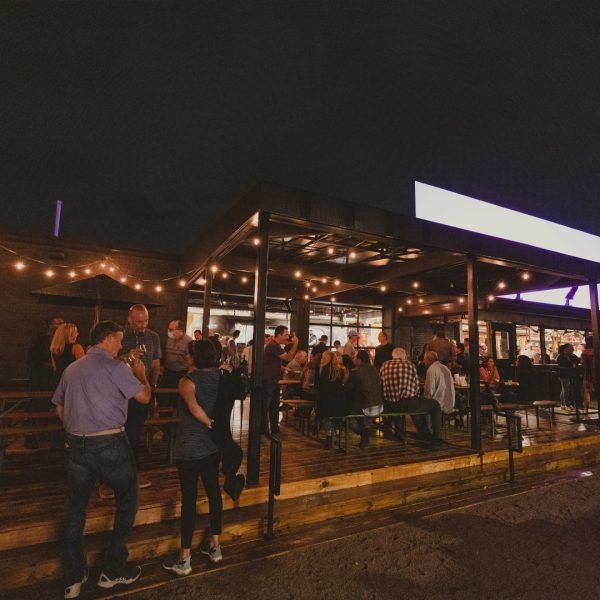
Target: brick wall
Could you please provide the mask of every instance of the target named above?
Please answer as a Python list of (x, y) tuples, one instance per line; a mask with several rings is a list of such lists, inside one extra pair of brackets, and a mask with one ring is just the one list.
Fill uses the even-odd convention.
[[(88, 264), (107, 258), (124, 273), (147, 279), (158, 280), (178, 274), (179, 264), (176, 257), (144, 254), (137, 252), (71, 244), (50, 239), (18, 238), (11, 236), (0, 236), (0, 244), (17, 252), (17, 257), (0, 248), (0, 276), (1, 280), (0, 305), (3, 317), (3, 342), (0, 346), (0, 389), (26, 389), (28, 384), (27, 350), (32, 341), (46, 331), (48, 318), (57, 316), (76, 324), (80, 333), (79, 342), (86, 346), (95, 313), (94, 306), (82, 306), (74, 300), (69, 305), (59, 301), (39, 300), (31, 291), (70, 281), (67, 269), (59, 265), (75, 266)], [(147, 298), (164, 305), (150, 310), (150, 328), (158, 332), (164, 345), (166, 339), (167, 325), (172, 318), (185, 318), (185, 314), (178, 314), (182, 293), (176, 280), (163, 283), (164, 291), (159, 294), (152, 289), (153, 284), (145, 283), (143, 292)], [(122, 309), (102, 309), (101, 318), (113, 320), (121, 324), (126, 324), (127, 306)], [(49, 267), (24, 258), (27, 268), (18, 272), (13, 266), (19, 256), (49, 263), (57, 274), (50, 280), (43, 272)], [(76, 267), (77, 279), (91, 277), (103, 271), (96, 265), (89, 276)], [(55, 258), (62, 254), (65, 259)]]

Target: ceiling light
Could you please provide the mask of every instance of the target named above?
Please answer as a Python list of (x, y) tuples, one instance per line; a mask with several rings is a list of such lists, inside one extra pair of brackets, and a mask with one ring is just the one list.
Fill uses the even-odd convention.
[(212, 273), (216, 273), (218, 271), (218, 267), (216, 265), (212, 265), (210, 268), (210, 269)]
[(223, 272), (222, 274), (222, 278), (225, 279), (227, 279), (229, 275), (228, 274), (227, 272)]
[(380, 287), (380, 291), (383, 292), (384, 292), (388, 289), (387, 288), (385, 285), (381, 285)]
[(327, 253), (330, 255), (334, 254), (334, 249), (333, 247), (330, 247), (327, 249)]
[(248, 277), (246, 276), (242, 276), (241, 281), (243, 283), (247, 283), (248, 281)]
[(526, 281), (530, 279), (531, 276), (529, 272), (524, 272), (521, 274), (521, 278)]
[(126, 278), (125, 276), (121, 276), (119, 281), (124, 284), (126, 283)]
[(416, 281), (412, 283), (412, 287), (416, 289), (417, 287), (418, 289), (420, 285), (418, 281), (417, 283)]
[(310, 298), (311, 297), (307, 294), (305, 294), (304, 297), (305, 300), (309, 300)]
[(102, 262), (101, 264), (100, 262), (100, 268), (105, 269), (106, 267), (106, 263)]
[(332, 296), (330, 300), (332, 303), (336, 302), (336, 297), (334, 296)]
[(178, 283), (181, 288), (182, 286), (182, 288), (186, 286), (186, 281), (184, 279), (180, 279)]
[(316, 287), (312, 287), (312, 292), (315, 293), (317, 292), (317, 288)]
[(142, 285), (140, 283), (136, 283), (134, 287), (138, 291), (142, 289)]
[(55, 272), (51, 269), (49, 269), (45, 271), (45, 275), (49, 278), (52, 278), (55, 274)]
[(70, 271), (68, 274), (70, 278), (75, 278), (76, 276), (76, 272), (74, 271)]
[(255, 237), (253, 239), (253, 243), (255, 246), (259, 246), (261, 242), (260, 239), (261, 238)]
[(403, 312), (403, 307), (398, 307), (398, 312)]
[(294, 274), (296, 278), (300, 278), (302, 276), (302, 272), (300, 270), (296, 270)]
[(489, 296), (488, 294), (488, 298), (487, 296), (488, 301), (493, 302), (495, 300), (495, 296), (491, 294)]
[(411, 299), (407, 299), (406, 304), (410, 305), (412, 304), (412, 300)]
[(113, 273), (115, 272), (115, 268), (114, 266), (110, 266), (109, 268), (109, 272)]
[(325, 277), (324, 276), (321, 280), (323, 284), (326, 284), (327, 282), (327, 278)]
[(163, 291), (163, 287), (160, 285), (156, 285), (154, 289), (155, 289), (155, 291), (159, 293)]
[(459, 303), (464, 303), (465, 301), (464, 297), (459, 297), (458, 300)]
[(15, 266), (15, 269), (20, 271), (21, 270), (25, 269), (26, 264), (22, 261), (17, 261), (14, 266)]
[(500, 281), (498, 284), (498, 288), (501, 289), (505, 289), (506, 287), (506, 283), (504, 281)]
[(356, 253), (354, 252), (350, 252), (349, 254), (349, 258), (352, 259), (356, 258)]
[(89, 267), (84, 269), (84, 273), (88, 275), (92, 272), (90, 268)]
[(340, 281), (340, 280), (336, 278), (334, 281), (334, 285), (337, 286), (339, 286), (341, 282)]
[(421, 304), (423, 303), (423, 298), (418, 298), (418, 303)]

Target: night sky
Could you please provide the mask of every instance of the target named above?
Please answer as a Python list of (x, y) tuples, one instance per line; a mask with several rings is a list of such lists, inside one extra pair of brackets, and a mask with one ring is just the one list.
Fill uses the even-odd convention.
[(600, 234), (600, 100), (599, 53), (600, 7), (597, 2), (326, 1), (222, 2), (3, 2), (0, 6), (0, 124), (1, 128), (0, 181), (1, 230), (51, 234), (55, 199), (64, 200), (63, 238), (180, 252), (256, 182), (267, 180), (411, 213), (415, 179)]

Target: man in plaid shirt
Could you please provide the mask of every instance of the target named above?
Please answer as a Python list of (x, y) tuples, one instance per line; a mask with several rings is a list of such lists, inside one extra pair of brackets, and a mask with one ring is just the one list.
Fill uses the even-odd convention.
[[(411, 416), (418, 431), (417, 435), (420, 439), (431, 441), (431, 447), (435, 450), (440, 450), (448, 447), (447, 443), (441, 439), (442, 417), (440, 406), (437, 401), (423, 398), (419, 396), (419, 380), (415, 366), (408, 358), (405, 348), (395, 348), (392, 352), (392, 360), (387, 361), (381, 366), (380, 374), (385, 404), (385, 412), (424, 412), (430, 415), (433, 427), (433, 436), (431, 433), (424, 415)], [(401, 417), (394, 417), (397, 439), (402, 439), (402, 431), (400, 421)]]

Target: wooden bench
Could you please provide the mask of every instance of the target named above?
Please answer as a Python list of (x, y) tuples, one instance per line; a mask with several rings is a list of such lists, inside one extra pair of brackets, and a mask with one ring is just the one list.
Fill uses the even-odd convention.
[[(401, 417), (403, 418), (402, 422), (404, 443), (406, 446), (407, 442), (405, 424), (405, 416), (426, 416), (428, 412), (387, 412), (385, 411), (377, 415), (371, 416), (364, 415), (363, 413), (346, 415), (337, 417), (330, 417), (334, 423), (338, 423), (344, 427), (338, 427), (338, 450), (347, 453), (348, 442), (349, 420), (354, 419), (358, 420), (363, 419), (371, 419), (385, 417)], [(343, 428), (344, 434), (344, 443), (342, 448), (341, 434)]]
[[(288, 423), (288, 413), (290, 409), (294, 408), (294, 428), (300, 431), (305, 435), (310, 435), (310, 417), (312, 410), (316, 408), (316, 401), (307, 399), (293, 398), (294, 399), (282, 400), (282, 404), (284, 407), (285, 422)], [(311, 408), (306, 413), (295, 410), (302, 407)], [(318, 429), (316, 424), (315, 428), (318, 436)]]

